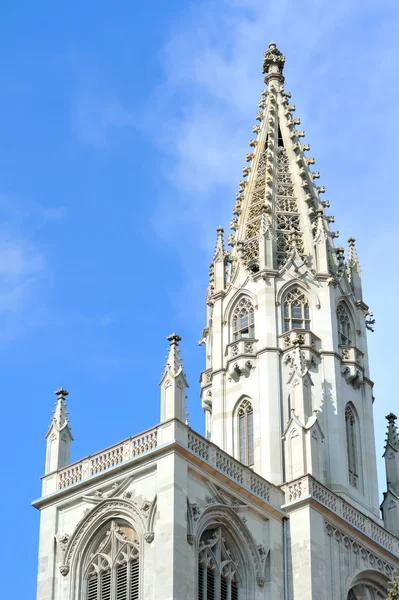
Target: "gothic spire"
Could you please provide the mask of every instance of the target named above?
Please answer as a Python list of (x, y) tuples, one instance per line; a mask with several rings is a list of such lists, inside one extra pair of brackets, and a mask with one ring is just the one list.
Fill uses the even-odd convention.
[(184, 423), (186, 419), (186, 389), (189, 387), (184, 373), (178, 345), (182, 338), (175, 333), (173, 333), (166, 338), (170, 343), (163, 373), (159, 384), (161, 388), (161, 421), (177, 418)]
[(395, 450), (399, 452), (399, 438), (398, 429), (396, 424), (397, 416), (391, 413), (386, 416), (388, 422), (387, 431), (387, 435), (385, 447), (385, 450), (387, 450), (389, 446)]
[(55, 393), (57, 400), (55, 404), (55, 408), (46, 436), (47, 441), (46, 460), (46, 473), (52, 472), (69, 464), (70, 448), (70, 443), (73, 439), (69, 425), (68, 413), (66, 409), (67, 404), (65, 400), (69, 393), (63, 388), (59, 388)]
[(348, 259), (347, 263), (348, 267), (348, 272), (351, 273), (355, 271), (360, 275), (361, 272), (359, 260), (356, 249), (355, 244), (356, 240), (351, 236), (348, 240), (349, 248)]
[(362, 300), (362, 291), (361, 274), (361, 270), (359, 260), (356, 249), (355, 242), (356, 241), (352, 236), (348, 240), (349, 248), (347, 266), (347, 275), (349, 279), (354, 295), (357, 300)]
[(178, 344), (182, 338), (175, 333), (173, 333), (166, 338), (170, 343), (166, 360), (165, 368), (164, 372), (168, 371), (167, 372), (175, 378), (182, 372), (183, 366), (180, 355)]
[(259, 235), (265, 228), (263, 213), (265, 207), (273, 239), (271, 246), (273, 256), (267, 268), (282, 269), (290, 258), (292, 249), (296, 246), (297, 252), (304, 261), (313, 263), (317, 262), (314, 237), (318, 234), (318, 242), (325, 244), (325, 256), (320, 265), (323, 273), (334, 272), (337, 267), (333, 239), (338, 236), (338, 232), (330, 232), (329, 224), (335, 219), (325, 214), (325, 210), (329, 205), (328, 201), (322, 202), (320, 197), (325, 191), (324, 186), (317, 186), (315, 182), (320, 176), (319, 172), (310, 170), (315, 161), (305, 156), (310, 147), (299, 140), (306, 134), (296, 128), (301, 120), (292, 116), (296, 106), (289, 103), (291, 93), (283, 91), (285, 58), (273, 41), (264, 55), (263, 71), (268, 89), (263, 90), (259, 103), (259, 110), (256, 114), (257, 123), (253, 127), (254, 138), (249, 141), (251, 149), (246, 155), (247, 164), (243, 169), (234, 207), (229, 244), (233, 246), (232, 259), (238, 260), (249, 270), (255, 272), (262, 268), (259, 245), (262, 240)]
[(70, 394), (62, 387), (54, 392), (57, 397), (57, 401), (55, 403), (55, 408), (53, 414), (46, 437), (49, 435), (50, 431), (54, 428), (59, 432), (68, 426), (69, 429), (69, 422), (67, 408), (66, 397)]

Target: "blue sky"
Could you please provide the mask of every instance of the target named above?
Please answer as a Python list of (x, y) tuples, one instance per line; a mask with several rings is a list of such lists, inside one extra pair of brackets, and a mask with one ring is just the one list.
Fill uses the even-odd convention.
[[(39, 496), (45, 449), (44, 435), (51, 416), (55, 388), (67, 387), (74, 440), (71, 459), (77, 459), (155, 424), (159, 419), (158, 382), (167, 346), (165, 337), (175, 329), (183, 338), (182, 353), (190, 386), (188, 408), (192, 427), (204, 431), (198, 392), (198, 375), (204, 364), (204, 350), (197, 345), (205, 319), (205, 290), (217, 225), (227, 228), (263, 82), (261, 72), (262, 52), (273, 39), (286, 56), (286, 89), (290, 90), (309, 143), (335, 216), (341, 244), (354, 234), (363, 270), (364, 296), (376, 316), (376, 332), (369, 336), (371, 369), (376, 395), (375, 411), (377, 455), (382, 453), (385, 428), (384, 414), (398, 409), (393, 308), (399, 288), (396, 272), (398, 216), (397, 191), (397, 82), (399, 11), (396, 1), (320, 0), (268, 2), (264, 0), (172, 0), (147, 3), (118, 0), (114, 2), (2, 2), (0, 9), (0, 279), (2, 438), (3, 470), (3, 548), (9, 576), (1, 590), (20, 598), (35, 597), (38, 515), (29, 503)], [(379, 459), (381, 486), (385, 476)], [(24, 572), (21, 578), (21, 541)]]

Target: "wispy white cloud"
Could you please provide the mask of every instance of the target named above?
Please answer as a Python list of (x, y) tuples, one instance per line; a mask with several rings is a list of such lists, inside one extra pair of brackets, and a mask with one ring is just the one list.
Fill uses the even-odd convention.
[(59, 206), (45, 207), (36, 202), (22, 199), (16, 195), (0, 194), (0, 209), (2, 216), (0, 231), (0, 315), (3, 325), (0, 341), (2, 345), (17, 337), (30, 327), (42, 323), (45, 319), (45, 312), (42, 305), (43, 295), (43, 287), (49, 278), (51, 269), (45, 244), (41, 243), (37, 234), (47, 223), (62, 220), (65, 215), (65, 209)]

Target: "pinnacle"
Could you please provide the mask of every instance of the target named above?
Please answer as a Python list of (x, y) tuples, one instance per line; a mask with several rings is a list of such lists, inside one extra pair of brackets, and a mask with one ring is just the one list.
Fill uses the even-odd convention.
[(66, 409), (67, 405), (65, 401), (66, 398), (69, 394), (67, 390), (61, 387), (54, 392), (57, 397), (57, 401), (55, 403), (55, 407), (51, 421), (50, 428), (52, 425), (59, 431), (68, 425), (69, 421), (68, 417), (68, 413)]
[(166, 338), (170, 343), (168, 354), (166, 358), (166, 363), (164, 372), (169, 371), (174, 378), (182, 371), (183, 367), (179, 351), (178, 343), (181, 341), (181, 337), (177, 333), (173, 333)]
[(356, 272), (360, 274), (360, 265), (358, 255), (356, 249), (355, 242), (356, 242), (355, 238), (351, 237), (348, 240), (349, 247), (348, 258), (348, 269), (349, 273), (353, 271), (358, 271)]
[(394, 448), (394, 449), (399, 450), (399, 443), (398, 430), (395, 421), (397, 420), (397, 416), (393, 413), (389, 413), (386, 417), (388, 422), (387, 433), (386, 448), (388, 444)]

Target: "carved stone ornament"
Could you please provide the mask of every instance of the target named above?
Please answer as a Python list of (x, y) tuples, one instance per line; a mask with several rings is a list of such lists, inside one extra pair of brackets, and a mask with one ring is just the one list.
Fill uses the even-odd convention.
[(151, 508), (152, 504), (152, 503), (148, 501), (144, 501), (140, 509), (144, 515), (148, 515), (149, 512)]
[(377, 568), (380, 572), (384, 573), (388, 578), (392, 579), (394, 571), (394, 566), (387, 562), (382, 560), (380, 557), (368, 550), (352, 538), (341, 531), (326, 520), (325, 521), (325, 528), (327, 535), (334, 538), (339, 543), (343, 542), (345, 547), (352, 550), (356, 554), (358, 554), (360, 549), (360, 555), (365, 563), (373, 568)]
[(147, 532), (144, 534), (144, 538), (147, 543), (151, 544), (153, 541), (155, 536), (154, 532)]
[(58, 533), (55, 537), (58, 544), (63, 552), (66, 550), (67, 545), (70, 538), (70, 534), (64, 533)]
[(189, 544), (189, 545), (193, 546), (194, 545), (196, 540), (196, 536), (192, 534), (188, 534), (187, 536), (187, 540)]
[(268, 49), (264, 53), (264, 57), (263, 66), (262, 70), (263, 74), (269, 74), (270, 67), (274, 65), (278, 67), (279, 72), (282, 72), (284, 67), (285, 62), (285, 58), (281, 52), (277, 48), (275, 43), (271, 42)]
[(258, 576), (256, 579), (257, 583), (260, 587), (263, 587), (266, 581), (266, 577), (262, 576)]
[(61, 575), (65, 577), (67, 575), (68, 575), (70, 568), (68, 565), (61, 565), (59, 568)]

